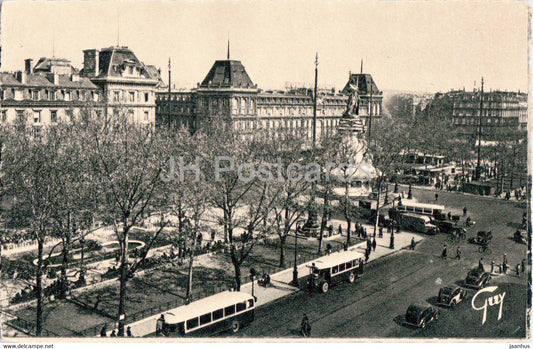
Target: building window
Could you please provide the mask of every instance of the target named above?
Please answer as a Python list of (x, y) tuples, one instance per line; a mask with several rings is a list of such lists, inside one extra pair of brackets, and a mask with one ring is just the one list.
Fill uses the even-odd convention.
[(57, 123), (57, 111), (53, 110), (49, 113), (51, 113), (50, 120), (51, 118), (51, 123)]
[(149, 93), (144, 93), (144, 97), (146, 103), (147, 102), (149, 101)]
[(130, 92), (129, 95), (130, 96), (129, 100), (130, 102), (134, 102), (135, 100), (135, 92)]
[(114, 91), (114, 102), (119, 102), (120, 100), (120, 91)]
[(150, 112), (146, 111), (144, 113), (144, 120), (147, 121), (149, 120), (149, 113)]
[(35, 112), (34, 110), (34, 123), (40, 123), (41, 121), (41, 112), (40, 110), (36, 110)]

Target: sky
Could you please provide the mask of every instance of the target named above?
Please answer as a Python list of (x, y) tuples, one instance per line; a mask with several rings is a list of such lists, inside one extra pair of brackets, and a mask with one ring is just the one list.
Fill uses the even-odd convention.
[(319, 55), (318, 85), (341, 88), (345, 85), (350, 71), (359, 73), (362, 59), (364, 73), (371, 73), (380, 89), (428, 92), (444, 91), (465, 87), (468, 91), (484, 77), (486, 89), (528, 90), (528, 54), (529, 6), (527, 2), (512, 1), (455, 2), (419, 1), (276, 0), (146, 1), (91, 0), (79, 1), (17, 1), (3, 0), (1, 14), (2, 71), (20, 70), (24, 68), (24, 59), (55, 56), (70, 59), (75, 67), (82, 68), (84, 49), (109, 47), (118, 44), (130, 47), (141, 61), (161, 67), (163, 77), (167, 82), (168, 58), (172, 59), (172, 82), (178, 87), (190, 88), (201, 82), (215, 61), (226, 58), (227, 46), (229, 37), (231, 58), (242, 62), (253, 82), (263, 89), (284, 88), (287, 82), (298, 84), (313, 84), (315, 53)]

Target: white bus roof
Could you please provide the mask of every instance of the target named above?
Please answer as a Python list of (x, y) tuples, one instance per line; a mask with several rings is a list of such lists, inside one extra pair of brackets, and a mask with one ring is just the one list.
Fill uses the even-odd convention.
[(420, 203), (416, 201), (410, 200), (406, 200), (402, 199), (402, 203), (401, 206), (409, 206), (425, 208), (429, 208), (436, 209), (445, 210), (445, 206), (441, 205), (432, 204), (426, 203)]
[[(362, 253), (351, 250), (343, 251), (335, 252), (329, 255), (320, 258), (314, 261), (316, 267), (320, 269), (329, 268), (343, 263), (365, 257)], [(312, 267), (312, 263), (307, 266)]]
[(166, 323), (175, 324), (206, 314), (231, 305), (246, 301), (253, 298), (251, 295), (243, 292), (235, 291), (225, 291), (190, 303), (190, 304), (178, 307), (170, 310), (164, 313)]

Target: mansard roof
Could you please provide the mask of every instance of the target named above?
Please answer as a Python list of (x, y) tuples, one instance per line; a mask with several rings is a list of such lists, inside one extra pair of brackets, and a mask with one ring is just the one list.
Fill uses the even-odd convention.
[(200, 85), (201, 88), (247, 88), (251, 89), (256, 87), (250, 78), (241, 62), (234, 60), (217, 60), (212, 67)]
[(380, 95), (383, 93), (378, 88), (375, 82), (370, 74), (350, 74), (349, 80), (343, 89), (341, 93), (349, 93), (349, 85), (357, 86), (359, 90), (359, 94), (368, 95), (372, 92), (373, 95)]

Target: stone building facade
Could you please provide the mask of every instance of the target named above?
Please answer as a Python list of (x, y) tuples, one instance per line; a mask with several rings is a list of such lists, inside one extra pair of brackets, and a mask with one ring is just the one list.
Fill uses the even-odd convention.
[(162, 84), (158, 68), (141, 63), (132, 51), (126, 47), (110, 47), (99, 50), (84, 50), (84, 65), (81, 71), (73, 67), (68, 59), (60, 58), (42, 58), (34, 65), (32, 59), (25, 59), (25, 71), (11, 72), (0, 72), (0, 119), (1, 123), (12, 122), (17, 119), (23, 119), (37, 127), (68, 120), (70, 116), (78, 114), (81, 108), (92, 107), (98, 114), (110, 116), (118, 112), (125, 112), (137, 123), (155, 125), (155, 107), (156, 91)]
[[(254, 84), (239, 60), (216, 60), (204, 79), (194, 90), (170, 90), (170, 100), (168, 90), (162, 89), (157, 93), (156, 124), (172, 123), (195, 128), (201, 119), (218, 117), (233, 121), (234, 128), (243, 134), (251, 134), (260, 129), (270, 132), (277, 129), (302, 130), (311, 138), (313, 126), (313, 90), (304, 88), (281, 91), (263, 91)], [(317, 94), (317, 136), (336, 131), (339, 122), (346, 108), (348, 97), (342, 92), (320, 89)], [(382, 93), (377, 87), (370, 74), (350, 74), (349, 83), (358, 85), (360, 100), (360, 115), (365, 124), (372, 109), (372, 117), (381, 117)]]

